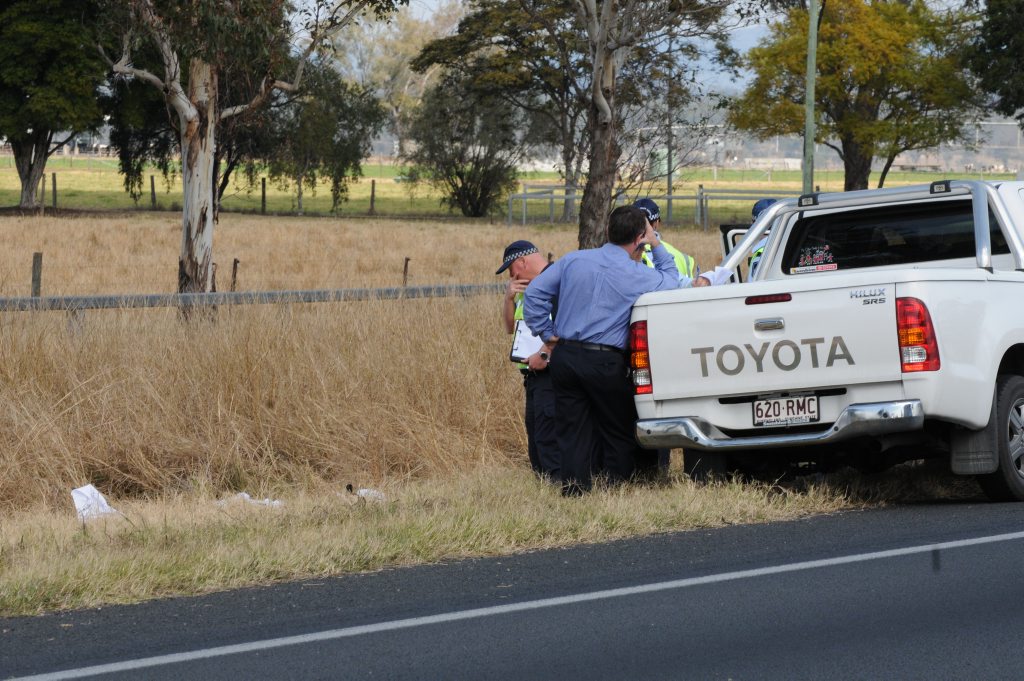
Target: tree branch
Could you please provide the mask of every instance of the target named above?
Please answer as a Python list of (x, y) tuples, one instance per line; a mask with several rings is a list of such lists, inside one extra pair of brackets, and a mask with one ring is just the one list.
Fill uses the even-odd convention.
[(268, 75), (263, 81), (257, 94), (247, 103), (223, 109), (219, 115), (220, 121), (261, 105), (275, 90), (294, 93), (300, 87), (307, 61), (321, 42), (335, 35), (354, 21), (359, 14), (370, 4), (370, 0), (359, 0), (338, 15), (342, 5), (338, 5), (322, 18), (318, 16), (312, 21), (308, 43), (298, 58), (295, 74), (291, 81), (278, 80)]
[(118, 61), (114, 62), (106, 53), (102, 45), (97, 46), (102, 57), (110, 66), (114, 73), (130, 76), (149, 83), (162, 90), (164, 89), (164, 82), (156, 75), (146, 70), (135, 68), (131, 66), (131, 49), (130, 44), (132, 32), (130, 31), (123, 36), (122, 43), (122, 52)]

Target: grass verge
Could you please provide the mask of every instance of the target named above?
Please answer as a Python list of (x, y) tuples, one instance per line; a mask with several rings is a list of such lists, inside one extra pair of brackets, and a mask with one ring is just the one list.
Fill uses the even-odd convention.
[(464, 558), (504, 554), (676, 530), (791, 519), (859, 507), (843, 493), (815, 485), (796, 493), (777, 486), (726, 484), (698, 487), (679, 476), (662, 485), (631, 485), (599, 490), (584, 499), (563, 499), (555, 486), (540, 481), (522, 468), (482, 466), (461, 475), (384, 487), (384, 502), (368, 501), (327, 484), (298, 493), (276, 508), (233, 502), (219, 505), (211, 495), (185, 495), (159, 501), (110, 501), (123, 515), (81, 523), (62, 512), (13, 515), (0, 521), (0, 612), (7, 616), (135, 601), (162, 596), (199, 593), (281, 580), (313, 577)]

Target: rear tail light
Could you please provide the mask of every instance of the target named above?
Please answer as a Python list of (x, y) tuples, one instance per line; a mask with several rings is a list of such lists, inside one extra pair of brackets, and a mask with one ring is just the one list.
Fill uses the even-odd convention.
[(921, 300), (914, 298), (897, 298), (896, 304), (898, 337), (901, 356), (902, 372), (937, 371), (940, 367), (940, 360), (934, 328), (927, 308)]
[(638, 321), (631, 324), (629, 338), (631, 374), (634, 386), (634, 394), (653, 394), (653, 385), (650, 364), (649, 350), (646, 321)]

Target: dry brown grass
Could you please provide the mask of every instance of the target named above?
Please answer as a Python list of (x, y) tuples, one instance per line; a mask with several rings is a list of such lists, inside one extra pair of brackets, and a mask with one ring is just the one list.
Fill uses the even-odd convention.
[[(404, 258), (411, 257), (409, 285), (492, 282), (502, 280), (493, 274), (505, 245), (518, 238), (530, 238), (544, 251), (557, 257), (577, 247), (575, 227), (506, 227), (504, 223), (480, 224), (446, 222), (285, 218), (224, 214), (215, 233), (214, 254), (218, 265), (218, 288), (227, 291), (233, 258), (239, 259), (239, 288), (245, 290), (306, 289), (390, 286), (402, 285)], [(43, 252), (43, 295), (77, 295), (107, 293), (172, 293), (177, 282), (177, 259), (181, 236), (180, 220), (168, 213), (113, 213), (77, 218), (0, 217), (0, 296), (30, 295), (32, 253)], [(666, 230), (666, 240), (695, 256), (702, 267), (712, 266), (720, 260), (717, 236), (699, 231)]]
[[(173, 310), (88, 311), (83, 329), (70, 326), (62, 313), (6, 313), (0, 321), (0, 509), (67, 506), (67, 490), (90, 481), (116, 496), (158, 495), (192, 489), (260, 491), (302, 485), (310, 479), (379, 481), (444, 473), (481, 462), (520, 460), (523, 447), (518, 376), (504, 360), (507, 340), (501, 332), (497, 296), (475, 298), (224, 308), (215, 323), (182, 324)], [(570, 249), (576, 237), (571, 229), (509, 229), (503, 226), (267, 219), (226, 216), (216, 237), (217, 253), (235, 253), (243, 263), (242, 283), (249, 289), (391, 286), (401, 283), (402, 264), (408, 253), (415, 284), (502, 281), (492, 273), (507, 241), (525, 235), (558, 255)], [(44, 252), (44, 293), (70, 294), (171, 291), (178, 234), (166, 216), (140, 215), (62, 219), (13, 218), (0, 222), (0, 234), (8, 246), (0, 258), (0, 292), (24, 296), (27, 285), (14, 281), (36, 250)]]

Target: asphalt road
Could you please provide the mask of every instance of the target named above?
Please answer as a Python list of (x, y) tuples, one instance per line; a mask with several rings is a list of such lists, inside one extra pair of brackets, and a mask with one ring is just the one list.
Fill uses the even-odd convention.
[(936, 503), (837, 515), (795, 522), (688, 532), (496, 559), (475, 560), (162, 601), (28, 618), (0, 619), (0, 677), (150, 679), (612, 679), (1024, 679), (1024, 504)]

